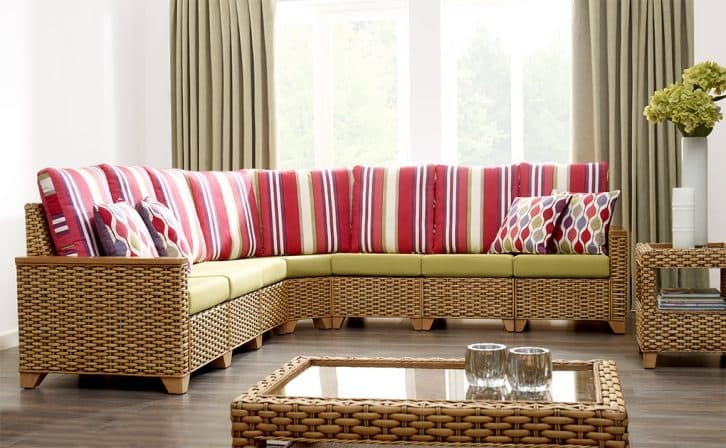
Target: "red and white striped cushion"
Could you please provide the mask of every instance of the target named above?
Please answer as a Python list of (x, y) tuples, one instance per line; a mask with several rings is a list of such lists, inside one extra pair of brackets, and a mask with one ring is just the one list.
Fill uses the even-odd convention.
[(510, 206), (518, 191), (518, 167), (515, 165), (480, 167), (436, 165), (436, 172), (434, 234), (433, 253), (486, 253), (496, 237), (499, 228)]
[(353, 203), (351, 251), (356, 252), (389, 253), (426, 253), (432, 250), (434, 212), (433, 214), (435, 165), (413, 167), (354, 167)]
[(114, 166), (107, 164), (100, 164), (107, 178), (109, 189), (115, 202), (124, 201), (134, 205), (146, 198), (156, 199), (156, 195), (154, 189), (151, 179), (147, 171), (144, 167), (136, 166)]
[(68, 256), (97, 256), (101, 254), (93, 222), (93, 206), (97, 203), (106, 204), (112, 202), (112, 197), (103, 171), (98, 167), (87, 167), (75, 169), (65, 169), (47, 168), (40, 171), (37, 176), (39, 189), (56, 254)]
[(206, 245), (206, 260), (227, 260), (251, 257), (258, 252), (259, 227), (257, 211), (249, 173), (245, 170), (230, 172), (184, 172), (189, 180), (194, 202)]
[(202, 230), (196, 211), (188, 181), (183, 171), (176, 169), (158, 169), (146, 167), (153, 185), (157, 200), (171, 209), (181, 224), (186, 239), (190, 246), (192, 258), (196, 263), (207, 259), (205, 242)]
[(572, 164), (531, 164), (526, 162), (519, 164), (519, 197), (545, 196), (552, 194), (553, 189), (559, 192), (588, 193), (608, 192), (608, 166), (607, 162)]
[(332, 170), (288, 170), (284, 171), (268, 170), (255, 171), (255, 186), (259, 203), (264, 255), (289, 255), (343, 252), (348, 252), (350, 244), (350, 171), (346, 169), (334, 169)]

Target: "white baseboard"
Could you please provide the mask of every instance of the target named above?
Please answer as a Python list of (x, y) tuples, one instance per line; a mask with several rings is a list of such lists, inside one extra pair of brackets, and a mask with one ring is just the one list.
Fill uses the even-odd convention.
[(4, 333), (0, 334), (0, 350), (4, 350), (18, 345), (18, 331), (17, 329), (11, 330)]

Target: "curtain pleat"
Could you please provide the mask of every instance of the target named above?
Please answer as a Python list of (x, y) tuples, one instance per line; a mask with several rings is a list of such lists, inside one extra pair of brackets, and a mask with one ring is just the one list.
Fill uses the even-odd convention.
[(274, 0), (170, 0), (172, 118), (172, 162), (174, 167), (193, 170), (229, 170), (243, 168), (270, 168), (275, 159), (274, 105), (272, 92), (274, 79), (273, 53), (274, 23)]
[[(678, 80), (683, 70), (693, 64), (693, 0), (573, 0), (573, 160), (579, 162), (604, 160), (609, 162), (610, 187), (622, 191), (617, 219), (629, 231), (632, 243), (671, 241), (671, 189), (676, 186), (680, 171), (680, 135), (671, 123), (656, 126), (649, 124), (642, 114), (651, 94)], [(681, 285), (703, 284), (705, 273), (681, 273)], [(675, 275), (666, 273), (662, 277), (666, 284), (675, 284)]]

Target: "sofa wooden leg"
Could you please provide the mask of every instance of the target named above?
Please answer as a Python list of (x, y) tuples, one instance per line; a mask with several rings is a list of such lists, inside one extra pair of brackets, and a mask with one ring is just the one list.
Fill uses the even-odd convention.
[(332, 329), (336, 329), (336, 330), (341, 328), (346, 318), (347, 317), (332, 317), (332, 323), (331, 325)]
[(614, 321), (612, 320), (608, 322), (611, 329), (614, 334), (625, 334), (626, 330), (625, 322), (624, 320), (618, 321)]
[(432, 318), (410, 318), (414, 330), (419, 331), (429, 331), (433, 325), (434, 319)]
[(514, 332), (515, 330), (515, 320), (513, 319), (502, 319), (503, 324), (506, 331), (509, 332)]
[(44, 379), (48, 373), (23, 372), (20, 372), (20, 386), (25, 389), (33, 389), (39, 386)]
[(293, 333), (296, 327), (297, 321), (295, 320), (291, 320), (293, 321), (288, 321), (274, 328), (275, 334), (280, 335), (290, 334)]
[(642, 355), (643, 356), (642, 360), (643, 368), (648, 369), (652, 369), (656, 368), (657, 357), (658, 353), (656, 352), (643, 352)]
[(232, 350), (226, 352), (221, 356), (213, 361), (213, 367), (220, 369), (225, 369), (231, 366), (232, 358)]
[(191, 374), (187, 374), (181, 377), (160, 377), (168, 394), (183, 394), (187, 393), (189, 385), (190, 375)]
[(321, 317), (319, 318), (313, 318), (313, 321), (315, 328), (322, 330), (332, 329), (332, 317)]
[(528, 319), (515, 319), (514, 322), (514, 331), (516, 332), (520, 332), (524, 331), (528, 323)]
[(245, 349), (255, 350), (261, 348), (263, 344), (263, 335), (261, 334), (254, 338), (244, 344)]

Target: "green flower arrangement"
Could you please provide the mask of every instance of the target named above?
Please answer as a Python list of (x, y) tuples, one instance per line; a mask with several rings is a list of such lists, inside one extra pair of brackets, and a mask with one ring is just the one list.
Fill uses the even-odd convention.
[(669, 120), (674, 123), (684, 136), (691, 137), (704, 137), (710, 134), (715, 124), (723, 118), (720, 107), (715, 103), (726, 98), (726, 68), (714, 62), (706, 61), (684, 70), (682, 80), (654, 93), (650, 98), (649, 104), (645, 107), (643, 114), (650, 122), (659, 123)]

